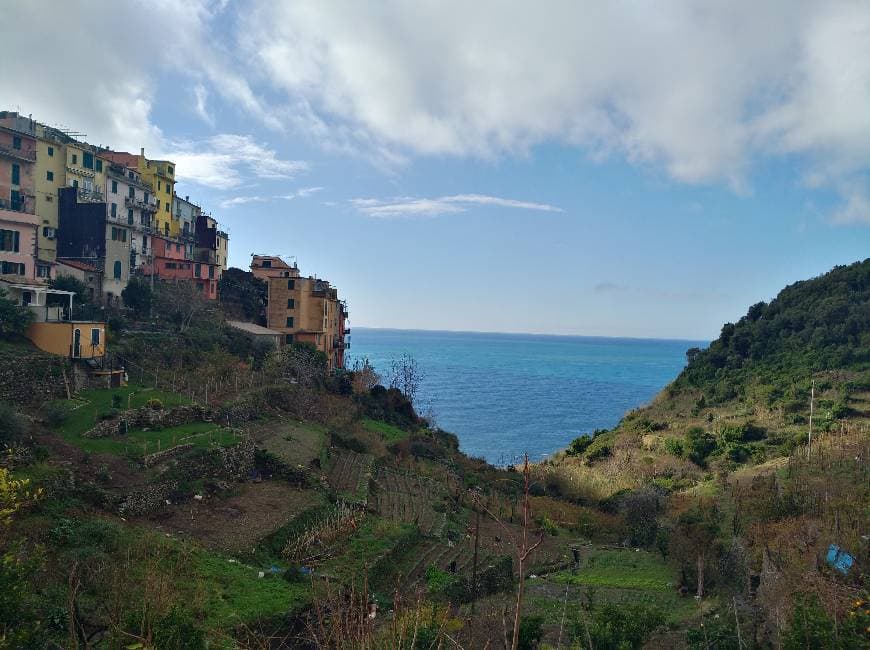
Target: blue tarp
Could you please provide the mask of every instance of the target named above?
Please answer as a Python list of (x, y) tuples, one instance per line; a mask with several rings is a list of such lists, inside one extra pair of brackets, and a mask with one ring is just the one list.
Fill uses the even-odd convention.
[(827, 563), (839, 571), (844, 574), (848, 573), (854, 563), (854, 558), (848, 553), (844, 551), (837, 545), (831, 544), (828, 549), (826, 557)]

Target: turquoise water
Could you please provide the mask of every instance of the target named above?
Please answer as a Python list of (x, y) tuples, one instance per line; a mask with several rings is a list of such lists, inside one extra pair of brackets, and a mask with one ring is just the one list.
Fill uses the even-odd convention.
[(579, 435), (615, 425), (625, 412), (647, 402), (683, 369), (686, 349), (707, 343), (691, 341), (454, 332), (353, 328), (350, 360), (365, 357), (385, 376), (392, 360), (407, 352), (415, 358), (425, 375), (417, 404), (421, 413), (431, 410), (439, 427), (458, 435), (462, 451), (495, 464), (514, 463), (525, 452), (536, 461), (562, 448)]

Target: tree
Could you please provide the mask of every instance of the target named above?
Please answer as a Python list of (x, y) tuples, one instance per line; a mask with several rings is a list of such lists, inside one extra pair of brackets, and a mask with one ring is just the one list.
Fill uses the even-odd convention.
[(424, 377), (424, 373), (414, 358), (410, 354), (405, 353), (398, 359), (394, 359), (391, 363), (389, 379), (389, 388), (395, 388), (399, 390), (405, 398), (413, 404), (415, 401), (421, 384)]
[(684, 574), (690, 573), (693, 564), (697, 580), (696, 598), (703, 598), (708, 569), (719, 554), (718, 537), (722, 515), (714, 502), (699, 501), (698, 503), (680, 515), (669, 539), (669, 554), (681, 564)]
[(223, 272), (219, 285), (219, 292), (221, 305), (227, 318), (256, 322), (265, 325), (264, 318), (264, 310), (267, 300), (267, 284), (256, 277), (250, 272), (237, 268), (230, 268)]
[(136, 317), (140, 318), (144, 318), (148, 316), (150, 311), (152, 299), (153, 298), (151, 288), (148, 282), (141, 278), (131, 278), (126, 287), (121, 291), (121, 296), (125, 305), (132, 310)]
[(55, 289), (74, 292), (74, 298), (75, 304), (81, 305), (90, 301), (90, 294), (88, 286), (76, 277), (68, 275), (61, 275), (51, 281), (50, 286)]
[(313, 386), (322, 384), (326, 374), (327, 362), (326, 355), (312, 344), (306, 343), (295, 343), (285, 347), (267, 360), (266, 367), (268, 373), (277, 379), (304, 386)]
[(34, 314), (29, 308), (17, 305), (15, 302), (6, 298), (6, 293), (4, 289), (0, 288), (0, 338), (12, 338), (23, 334), (34, 319)]
[(181, 334), (187, 331), (198, 317), (204, 314), (208, 308), (208, 302), (194, 283), (187, 281), (180, 281), (176, 282), (161, 282), (154, 298), (157, 309), (161, 316), (174, 323)]
[(366, 394), (370, 392), (372, 388), (380, 383), (381, 378), (374, 368), (367, 357), (360, 359), (355, 359), (352, 366), (352, 382), (354, 394)]

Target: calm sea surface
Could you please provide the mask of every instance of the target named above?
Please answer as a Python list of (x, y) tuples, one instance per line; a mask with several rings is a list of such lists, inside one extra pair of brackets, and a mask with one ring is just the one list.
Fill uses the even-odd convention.
[(415, 358), (424, 374), (417, 409), (425, 413), (430, 408), (439, 427), (458, 435), (462, 451), (497, 464), (512, 463), (525, 452), (535, 461), (563, 448), (580, 434), (614, 426), (625, 412), (645, 403), (675, 377), (685, 365), (685, 351), (692, 346), (707, 344), (696, 341), (663, 340), (373, 329), (353, 327), (350, 360), (367, 357), (384, 377), (392, 361), (407, 352)]

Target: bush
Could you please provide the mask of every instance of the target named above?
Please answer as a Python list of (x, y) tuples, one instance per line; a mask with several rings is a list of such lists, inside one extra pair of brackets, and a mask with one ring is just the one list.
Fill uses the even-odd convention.
[(666, 452), (677, 457), (683, 457), (685, 451), (683, 441), (676, 438), (666, 438), (663, 444)]
[(532, 650), (537, 647), (543, 635), (543, 628), (544, 618), (541, 616), (525, 616), (520, 623), (518, 646), (522, 650)]
[(4, 402), (0, 402), (0, 443), (10, 442), (19, 438), (25, 434), (27, 429), (25, 420), (8, 404)]
[[(642, 648), (654, 631), (665, 623), (665, 617), (660, 609), (641, 605), (627, 607), (623, 604), (607, 603), (593, 611), (589, 629), (592, 645), (595, 649), (636, 650)], [(575, 638), (583, 644), (585, 641), (585, 633), (575, 625)]]
[(43, 405), (41, 413), (43, 422), (52, 427), (56, 427), (64, 423), (70, 414), (66, 406), (60, 403), (54, 402), (50, 402)]
[(153, 410), (163, 410), (164, 406), (161, 400), (156, 398), (151, 398), (146, 402), (145, 406)]

